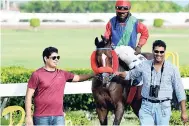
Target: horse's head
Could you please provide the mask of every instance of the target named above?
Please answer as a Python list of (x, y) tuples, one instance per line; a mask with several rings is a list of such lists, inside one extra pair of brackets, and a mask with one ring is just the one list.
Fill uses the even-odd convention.
[(107, 39), (103, 36), (101, 34), (101, 38), (100, 42), (97, 36), (95, 39), (96, 51), (92, 53), (95, 55), (92, 55), (92, 68), (95, 73), (97, 73), (98, 78), (104, 83), (102, 84), (106, 84), (110, 82), (114, 75), (113, 73), (118, 70), (118, 59), (116, 54), (112, 49), (112, 45), (111, 41)]
[(98, 67), (112, 67), (112, 52), (111, 54), (112, 49), (111, 45), (111, 41), (107, 39), (103, 36), (101, 34), (101, 39), (103, 39), (99, 41), (98, 37), (95, 38), (96, 52), (96, 60)]

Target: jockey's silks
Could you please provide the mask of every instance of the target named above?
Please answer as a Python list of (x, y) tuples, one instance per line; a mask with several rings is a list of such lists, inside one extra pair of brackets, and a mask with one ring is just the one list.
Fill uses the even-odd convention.
[(134, 48), (136, 47), (137, 35), (137, 27), (138, 21), (135, 17), (131, 16), (124, 22), (124, 24), (119, 23), (119, 21), (116, 21), (116, 17), (117, 16), (113, 17), (110, 21), (112, 25), (111, 24), (112, 30), (112, 41), (115, 47), (116, 46), (123, 45), (128, 46), (132, 46), (130, 47)]

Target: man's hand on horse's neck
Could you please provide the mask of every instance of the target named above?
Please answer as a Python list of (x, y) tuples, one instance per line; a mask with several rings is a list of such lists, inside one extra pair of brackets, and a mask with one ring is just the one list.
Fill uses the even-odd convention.
[(126, 72), (116, 72), (115, 74), (123, 78), (124, 80), (126, 76)]

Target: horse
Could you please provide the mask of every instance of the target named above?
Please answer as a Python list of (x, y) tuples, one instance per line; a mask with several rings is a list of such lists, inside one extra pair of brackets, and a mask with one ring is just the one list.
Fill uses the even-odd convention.
[[(125, 66), (127, 71), (128, 70), (128, 66), (123, 63), (117, 56), (113, 50), (111, 41), (107, 39), (106, 39), (101, 35), (102, 40), (100, 42), (97, 37), (95, 39), (96, 51), (93, 52), (91, 56), (91, 66), (96, 75), (92, 80), (92, 92), (96, 106), (96, 110), (100, 124), (102, 125), (106, 125), (108, 124), (108, 120), (107, 116), (109, 111), (113, 110), (114, 115), (113, 125), (120, 125), (122, 117), (123, 117), (124, 111), (126, 105), (130, 105), (137, 117), (141, 106), (142, 99), (141, 94), (141, 90), (142, 86), (131, 86), (131, 81), (129, 80), (124, 80), (120, 77), (115, 75), (114, 72), (118, 70), (119, 63), (123, 65), (124, 68)], [(143, 55), (148, 59), (152, 58), (152, 55), (149, 53), (144, 53)], [(136, 93), (131, 93), (134, 92)]]

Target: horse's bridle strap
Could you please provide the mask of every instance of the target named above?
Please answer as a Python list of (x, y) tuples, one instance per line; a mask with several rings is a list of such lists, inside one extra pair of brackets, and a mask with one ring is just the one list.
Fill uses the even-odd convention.
[(96, 50), (112, 50), (112, 48), (96, 48)]

